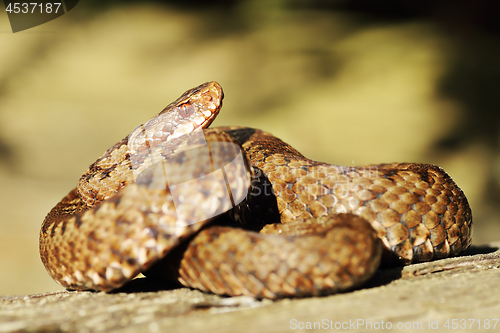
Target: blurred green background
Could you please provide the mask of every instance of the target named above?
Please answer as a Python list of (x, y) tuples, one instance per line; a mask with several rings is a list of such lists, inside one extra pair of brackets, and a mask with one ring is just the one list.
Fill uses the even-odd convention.
[(336, 164), (351, 165), (400, 161), (433, 163), (442, 166), (464, 190), (472, 206), (474, 217), (474, 244), (481, 244), (500, 239), (499, 201), (500, 197), (500, 3), (492, 1), (464, 1), (282, 0), (180, 1), (85, 1), (62, 17), (32, 29), (12, 34), (6, 13), (0, 19), (0, 295), (20, 295), (61, 289), (45, 272), (38, 255), (38, 232), (44, 216), (76, 183), (82, 172), (104, 151), (185, 91), (205, 81), (217, 80), (225, 90), (224, 108), (214, 125), (242, 125), (266, 129), (291, 144), (308, 157)]

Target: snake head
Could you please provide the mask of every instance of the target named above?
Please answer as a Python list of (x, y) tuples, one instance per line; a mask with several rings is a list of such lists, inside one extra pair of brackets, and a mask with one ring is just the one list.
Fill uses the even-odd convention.
[(206, 128), (211, 124), (218, 114), (222, 105), (223, 93), (221, 86), (216, 82), (212, 81), (203, 84), (187, 91), (175, 101), (167, 106), (156, 116), (138, 127), (132, 131), (128, 138), (128, 146), (130, 155), (153, 147), (159, 144), (191, 133), (196, 130)]

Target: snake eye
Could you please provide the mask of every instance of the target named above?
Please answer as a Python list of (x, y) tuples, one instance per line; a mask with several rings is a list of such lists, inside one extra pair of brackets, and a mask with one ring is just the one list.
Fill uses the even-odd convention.
[(192, 104), (186, 103), (187, 104), (183, 104), (177, 107), (179, 111), (179, 114), (184, 118), (186, 118), (193, 114), (195, 110), (195, 108)]

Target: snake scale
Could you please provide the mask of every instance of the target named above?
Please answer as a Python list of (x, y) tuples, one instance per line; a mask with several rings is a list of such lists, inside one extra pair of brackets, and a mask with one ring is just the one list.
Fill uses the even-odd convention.
[[(312, 161), (281, 140), (262, 130), (240, 127), (208, 128), (222, 106), (223, 91), (217, 82), (207, 82), (185, 93), (156, 116), (140, 126), (102, 155), (82, 176), (77, 186), (50, 211), (43, 222), (40, 234), (40, 253), (43, 264), (56, 282), (70, 289), (109, 291), (122, 286), (141, 272), (154, 279), (170, 279), (189, 287), (224, 295), (247, 295), (263, 298), (324, 295), (359, 287), (372, 276), (382, 261), (403, 265), (454, 256), (470, 246), (472, 234), (472, 214), (464, 193), (440, 167), (424, 164), (397, 163), (356, 167), (345, 167)], [(199, 181), (195, 187), (181, 187), (200, 176), (200, 169), (208, 165), (222, 181)], [(155, 176), (155, 166), (166, 160), (176, 171), (165, 180)], [(189, 153), (208, 146), (212, 154), (188, 163)], [(244, 163), (226, 164), (238, 155)], [(233, 198), (228, 203), (227, 190)]]

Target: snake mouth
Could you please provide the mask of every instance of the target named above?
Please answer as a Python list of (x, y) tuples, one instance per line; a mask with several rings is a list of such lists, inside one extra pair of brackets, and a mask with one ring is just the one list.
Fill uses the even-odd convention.
[[(192, 121), (195, 129), (202, 128), (208, 128), (218, 115), (222, 106), (222, 101), (224, 96), (222, 88), (219, 83), (212, 81), (201, 85), (202, 89), (200, 89), (199, 93), (191, 95), (187, 104), (193, 107), (192, 113), (199, 112), (199, 117), (193, 117)], [(187, 112), (186, 116), (190, 114)]]

